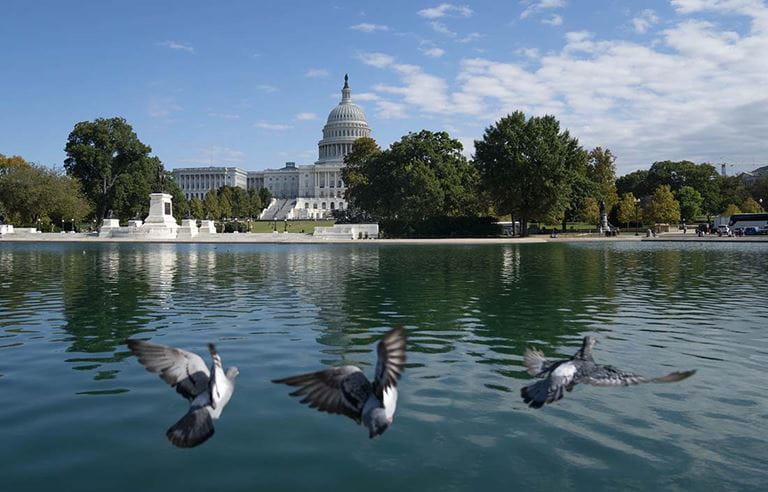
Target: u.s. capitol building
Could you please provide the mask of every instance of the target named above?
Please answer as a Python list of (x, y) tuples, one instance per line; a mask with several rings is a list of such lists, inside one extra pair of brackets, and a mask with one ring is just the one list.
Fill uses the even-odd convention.
[(350, 152), (354, 141), (361, 137), (370, 137), (371, 132), (362, 109), (353, 103), (347, 75), (345, 80), (340, 103), (331, 110), (323, 130), (323, 138), (318, 142), (319, 158), (314, 164), (297, 166), (294, 162), (287, 162), (283, 168), (260, 171), (245, 171), (236, 167), (216, 167), (178, 168), (173, 170), (175, 180), (188, 199), (196, 198), (203, 199), (208, 191), (215, 190), (224, 185), (240, 187), (246, 189), (266, 187), (275, 199), (259, 218), (266, 219), (300, 219), (329, 217), (333, 210), (346, 208), (347, 204), (344, 198), (345, 184), (342, 179), (341, 170), (344, 165), (344, 156)]

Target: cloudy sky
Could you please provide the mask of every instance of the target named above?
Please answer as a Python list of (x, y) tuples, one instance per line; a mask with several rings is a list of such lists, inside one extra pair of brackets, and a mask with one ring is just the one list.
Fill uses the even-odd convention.
[(375, 138), (384, 146), (418, 129), (445, 130), (465, 144), (468, 156), (484, 129), (506, 113), (520, 109), (528, 115), (553, 114), (585, 147), (604, 146), (616, 153), (620, 175), (665, 159), (732, 163), (735, 172), (768, 164), (768, 0), (546, 0), (472, 1), (452, 3), (395, 0), (342, 2), (302, 1), (263, 2), (241, 1), (107, 1), (51, 2), (3, 0), (0, 35), (0, 154), (15, 154), (46, 165), (62, 165), (66, 137), (77, 121), (122, 115), (169, 168), (202, 165), (234, 165), (250, 170), (279, 167), (286, 161), (312, 163), (327, 114), (338, 101), (344, 73), (349, 73), (354, 100), (364, 108)]

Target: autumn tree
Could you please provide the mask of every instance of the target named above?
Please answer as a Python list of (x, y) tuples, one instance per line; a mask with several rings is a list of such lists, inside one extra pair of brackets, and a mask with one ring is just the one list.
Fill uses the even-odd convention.
[(626, 224), (628, 228), (630, 222), (635, 222), (638, 218), (636, 199), (634, 195), (630, 192), (624, 193), (618, 203), (617, 217), (619, 222)]
[(588, 197), (584, 202), (580, 217), (582, 221), (593, 225), (597, 225), (600, 222), (599, 205), (598, 201), (592, 197)]
[(669, 185), (661, 185), (655, 191), (646, 205), (645, 216), (648, 222), (657, 223), (665, 223), (672, 224), (680, 221), (680, 205), (675, 199), (674, 195), (671, 190)]
[(198, 219), (204, 219), (206, 215), (205, 212), (205, 208), (202, 201), (198, 197), (193, 197), (189, 202), (189, 207), (192, 217)]
[(588, 178), (595, 184), (595, 198), (599, 201), (605, 201), (606, 210), (611, 210), (618, 201), (618, 197), (616, 184), (615, 165), (616, 158), (609, 149), (604, 149), (597, 147), (588, 153), (587, 174)]
[(760, 204), (756, 200), (749, 196), (742, 204), (740, 208), (743, 213), (760, 213), (764, 212), (764, 211)]
[(526, 118), (522, 112), (517, 111), (503, 118), (485, 130), (482, 140), (475, 141), (475, 164), (479, 171), (482, 189), (487, 190), (495, 209), (501, 214), (509, 214), (520, 221), (523, 233), (527, 235), (528, 223), (533, 220), (542, 220), (564, 215), (571, 201), (572, 189), (571, 185), (575, 171), (583, 165), (587, 155), (567, 130), (561, 132), (559, 122), (552, 116)]
[(728, 217), (733, 215), (742, 213), (741, 209), (738, 206), (734, 204), (729, 204), (723, 211), (720, 215)]

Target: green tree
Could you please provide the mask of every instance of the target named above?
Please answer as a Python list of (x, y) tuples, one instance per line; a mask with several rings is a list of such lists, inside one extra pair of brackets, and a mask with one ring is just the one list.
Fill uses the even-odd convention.
[(597, 147), (588, 153), (587, 177), (595, 184), (595, 199), (604, 201), (606, 206), (606, 210), (610, 211), (618, 201), (615, 171), (615, 162), (616, 158), (609, 149), (604, 149)]
[(258, 189), (252, 188), (247, 192), (246, 211), (246, 216), (257, 219), (263, 209), (263, 206), (261, 201), (261, 197)]
[(562, 217), (570, 205), (572, 192), (571, 181), (586, 161), (587, 155), (568, 131), (561, 132), (559, 122), (552, 116), (532, 117), (527, 120), (522, 112), (518, 111), (503, 118), (484, 131), (483, 139), (475, 142), (475, 163), (479, 171), (483, 189), (487, 190), (495, 209), (502, 214), (509, 214), (520, 220), (523, 234), (527, 235), (528, 223), (533, 220), (541, 220), (558, 216)]
[[(137, 201), (147, 202), (146, 187), (155, 184), (161, 163), (159, 159), (148, 157), (152, 149), (140, 141), (124, 118), (99, 118), (95, 120), (77, 123), (68, 138), (65, 148), (68, 157), (65, 161), (65, 168), (68, 174), (80, 180), (87, 197), (96, 204), (96, 213), (99, 218), (104, 217), (107, 210), (115, 208), (117, 194), (119, 206), (134, 210), (133, 204)], [(116, 194), (116, 188), (125, 188)], [(141, 200), (136, 197), (142, 195)]]
[(635, 222), (638, 218), (637, 207), (635, 196), (630, 192), (623, 194), (618, 204), (618, 209), (617, 213), (618, 221), (627, 225), (631, 222)]
[(230, 187), (226, 186), (222, 186), (217, 192), (218, 200), (219, 205), (220, 219), (228, 219), (233, 217), (233, 207), (232, 205), (233, 195)]
[(671, 190), (669, 185), (660, 185), (651, 197), (646, 206), (645, 215), (648, 222), (655, 223), (665, 223), (672, 224), (680, 221), (680, 205), (675, 199), (674, 195)]
[(616, 181), (617, 193), (623, 196), (628, 193), (632, 193), (636, 197), (644, 197), (649, 195), (653, 191), (648, 188), (647, 184), (649, 172), (648, 170), (638, 170), (620, 177)]
[(747, 199), (742, 203), (741, 207), (740, 207), (743, 213), (760, 213), (764, 212), (764, 211), (760, 204), (755, 200), (751, 197), (747, 197)]
[(346, 159), (347, 165), (342, 175), (347, 187), (347, 197), (355, 206), (379, 219), (398, 219), (410, 223), (419, 221), (429, 217), (475, 215), (480, 207), (476, 192), (477, 174), (462, 153), (463, 148), (460, 142), (450, 138), (446, 132), (432, 132), (423, 130), (417, 133), (410, 133), (384, 151), (378, 151), (370, 139), (358, 139), (353, 146), (352, 152)]
[(749, 193), (742, 179), (737, 176), (725, 176), (720, 178), (719, 183), (719, 202), (717, 208), (714, 210), (723, 210), (731, 204), (735, 204), (742, 203), (749, 197)]
[(205, 207), (202, 200), (194, 196), (189, 203), (189, 208), (192, 216), (196, 219), (204, 219), (206, 215), (205, 211)]
[(723, 211), (721, 214), (723, 216), (729, 216), (742, 213), (741, 209), (736, 205), (734, 204), (729, 204)]
[(262, 187), (258, 191), (261, 203), (262, 210), (270, 205), (271, 201), (273, 197), (270, 191), (266, 187)]
[(221, 211), (218, 197), (216, 191), (212, 190), (206, 193), (204, 197), (203, 202), (205, 210), (205, 218), (213, 220), (220, 220), (221, 216)]
[(4, 209), (8, 221), (20, 225), (35, 226), (53, 223), (60, 224), (62, 219), (68, 222), (72, 220), (80, 221), (91, 211), (91, 205), (83, 195), (79, 182), (58, 170), (30, 163), (18, 156), (8, 158), (0, 155), (0, 208)]
[(699, 192), (690, 186), (683, 186), (674, 194), (680, 206), (680, 213), (683, 221), (690, 222), (696, 219), (701, 213), (701, 207), (703, 202), (703, 198)]

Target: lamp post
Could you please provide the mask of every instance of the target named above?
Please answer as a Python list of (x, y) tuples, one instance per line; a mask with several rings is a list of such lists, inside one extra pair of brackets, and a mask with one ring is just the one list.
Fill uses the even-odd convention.
[(74, 232), (74, 223), (75, 219), (73, 217), (71, 220), (71, 232)]
[(639, 235), (638, 229), (639, 229), (638, 225), (638, 221), (639, 205), (640, 201), (639, 197), (634, 199), (635, 209), (635, 236)]
[(64, 229), (64, 220), (62, 217), (61, 222), (61, 230), (63, 233)]

